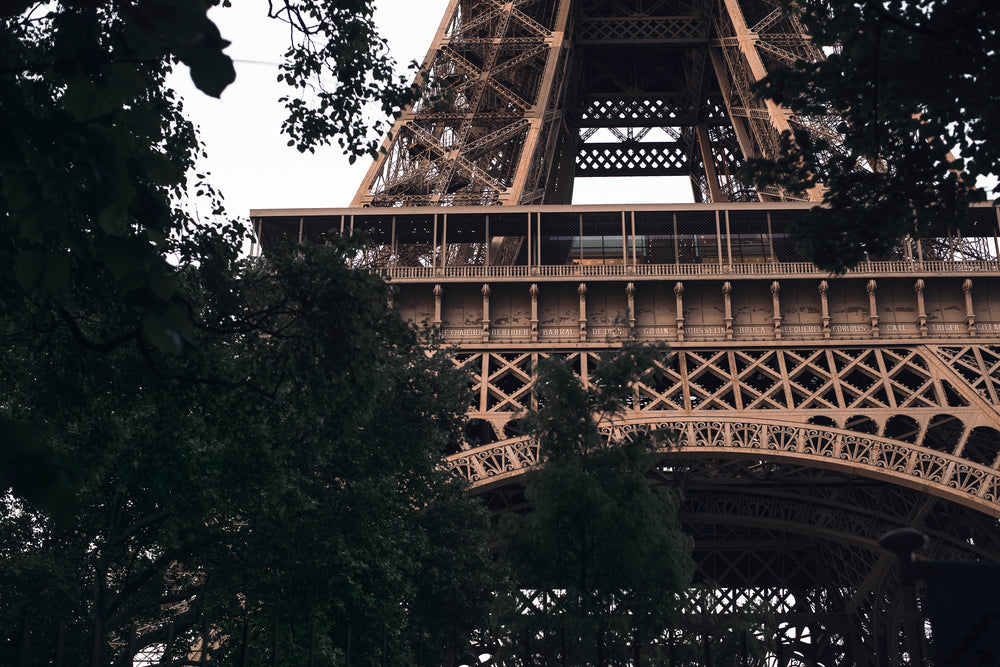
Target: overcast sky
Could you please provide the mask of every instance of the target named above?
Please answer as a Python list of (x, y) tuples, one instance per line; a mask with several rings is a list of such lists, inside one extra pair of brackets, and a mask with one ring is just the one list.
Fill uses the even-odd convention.
[[(215, 8), (211, 14), (225, 38), (233, 43), (226, 51), (236, 61), (237, 79), (217, 101), (200, 93), (192, 87), (185, 67), (179, 67), (172, 83), (184, 95), (186, 112), (199, 125), (209, 156), (201, 167), (210, 170), (215, 185), (223, 193), (230, 215), (245, 217), (252, 208), (347, 207), (371, 163), (366, 158), (351, 166), (335, 146), (318, 149), (316, 154), (302, 154), (286, 144), (288, 139), (279, 133), (285, 109), (277, 100), (287, 88), (276, 82), (277, 64), (288, 44), (288, 34), (280, 22), (266, 19), (267, 0), (240, 0), (228, 8)], [(422, 61), (447, 6), (447, 0), (379, 0), (376, 19), (394, 57), (403, 69), (412, 60)], [(575, 203), (628, 203), (678, 201), (678, 194), (663, 190), (664, 179), (618, 179), (578, 180)]]

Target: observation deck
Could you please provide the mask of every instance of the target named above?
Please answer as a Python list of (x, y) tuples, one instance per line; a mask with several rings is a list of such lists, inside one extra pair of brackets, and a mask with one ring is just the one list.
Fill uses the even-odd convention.
[(250, 212), (261, 250), (268, 251), (284, 243), (321, 240), (328, 235), (365, 236), (371, 243), (354, 258), (355, 265), (377, 271), (399, 288), (394, 302), (406, 319), (439, 327), (445, 340), (455, 344), (565, 347), (602, 346), (628, 335), (675, 345), (751, 341), (910, 339), (1000, 338), (1000, 239), (997, 208), (986, 204), (969, 210), (974, 235), (965, 237), (933, 224), (928, 238), (906, 239), (887, 256), (868, 259), (842, 275), (833, 275), (805, 260), (795, 249), (790, 232), (812, 205), (799, 203), (314, 209), (260, 210)]
[(913, 526), (932, 536), (924, 555), (936, 559), (995, 560), (1000, 549), (995, 523), (1000, 514), (1000, 260), (997, 209), (987, 206), (970, 209), (970, 239), (933, 225), (928, 238), (906, 239), (886, 257), (871, 258), (840, 276), (820, 270), (797, 253), (789, 233), (809, 204), (742, 204), (692, 205), (387, 208), (252, 211), (260, 252), (331, 235), (366, 236), (371, 242), (351, 260), (359, 267), (378, 272), (395, 286), (393, 304), (406, 320), (438, 327), (456, 365), (469, 373), (470, 403), (464, 439), (448, 454), (447, 463), (495, 515), (527, 508), (524, 485), (542, 458), (539, 444), (519, 423), (535, 404), (534, 374), (540, 360), (560, 357), (585, 384), (602, 353), (628, 338), (669, 344), (672, 353), (637, 383), (621, 414), (599, 425), (606, 438), (619, 442), (636, 432), (659, 431), (670, 435), (647, 474), (650, 483), (685, 489), (678, 516), (695, 545), (696, 577), (734, 599), (759, 599), (808, 637), (830, 637), (831, 651), (843, 651), (843, 628), (857, 628), (857, 647), (841, 664), (873, 665), (867, 637), (898, 636), (893, 558), (878, 546), (877, 536), (894, 527)]

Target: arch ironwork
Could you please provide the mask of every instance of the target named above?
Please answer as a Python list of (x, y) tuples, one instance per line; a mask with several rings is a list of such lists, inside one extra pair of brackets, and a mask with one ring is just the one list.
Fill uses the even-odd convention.
[[(800, 129), (839, 148), (836, 118), (798, 116), (753, 94), (754, 84), (784, 62), (822, 58), (795, 17), (782, 12), (774, 0), (452, 0), (420, 71), (426, 94), (399, 116), (349, 209), (251, 211), (261, 248), (360, 232), (372, 243), (354, 262), (378, 272), (395, 286), (394, 303), (404, 318), (437, 328), (456, 365), (468, 371), (473, 397), (465, 441), (448, 462), (495, 513), (525, 510), (524, 483), (540, 459), (536, 442), (519, 434), (519, 418), (533, 407), (533, 370), (544, 356), (562, 356), (585, 384), (598, 355), (627, 339), (668, 344), (673, 352), (651, 381), (635, 386), (628, 412), (604, 427), (610, 440), (649, 427), (675, 431), (677, 446), (661, 452), (648, 480), (684, 490), (682, 521), (695, 540), (699, 576), (720, 593), (719, 609), (734, 610), (751, 598), (775, 607), (792, 641), (780, 665), (903, 665), (899, 617), (892, 561), (875, 544), (880, 531), (911, 525), (931, 534), (930, 556), (1000, 561), (1000, 233), (1000, 208), (974, 207), (969, 213), (977, 232), (960, 236), (936, 224), (929, 238), (913, 239), (836, 277), (820, 271), (795, 249), (788, 232), (811, 206), (778, 189), (756, 191), (735, 176), (747, 158), (777, 155), (781, 132)], [(578, 176), (687, 175), (697, 204), (568, 206)]]
[(802, 204), (727, 204), (717, 205), (561, 206), (334, 209), (256, 212), (256, 225), (265, 248), (292, 234), (301, 240), (329, 233), (365, 234), (374, 244), (356, 259), (393, 283), (393, 303), (404, 319), (437, 328), (456, 366), (468, 371), (472, 400), (464, 442), (456, 443), (449, 462), (495, 514), (527, 510), (523, 488), (540, 453), (519, 422), (534, 405), (534, 370), (545, 357), (558, 357), (570, 364), (580, 383), (588, 383), (599, 356), (628, 340), (665, 344), (671, 349), (648, 379), (634, 386), (625, 413), (604, 427), (610, 440), (653, 427), (678, 433), (676, 446), (660, 452), (648, 482), (684, 490), (680, 521), (694, 539), (698, 577), (731, 604), (733, 614), (749, 599), (775, 607), (793, 643), (779, 665), (906, 665), (901, 649), (897, 586), (891, 558), (876, 545), (881, 532), (905, 526), (921, 529), (933, 538), (926, 554), (945, 559), (1000, 561), (1000, 263), (997, 210), (983, 207), (972, 211), (991, 250), (986, 258), (960, 253), (966, 247), (945, 229), (936, 238), (907, 240), (891, 258), (868, 261), (842, 276), (825, 275), (791, 251), (786, 227), (807, 209)]
[[(667, 459), (700, 457), (761, 460), (811, 466), (889, 482), (918, 490), (967, 506), (994, 517), (1000, 517), (1000, 470), (955, 455), (900, 440), (842, 429), (764, 418), (752, 420), (719, 416), (709, 420), (697, 417), (632, 417), (603, 425), (602, 429), (610, 440), (626, 438), (635, 430), (656, 429), (672, 432), (674, 445), (660, 452)], [(529, 436), (521, 436), (463, 451), (448, 457), (448, 464), (468, 481), (473, 493), (479, 493), (530, 473), (539, 463), (538, 442)]]
[[(917, 527), (932, 538), (927, 557), (954, 560), (995, 560), (999, 551), (997, 470), (942, 452), (899, 440), (837, 428), (766, 419), (756, 423), (726, 417), (710, 421), (699, 417), (660, 419), (637, 417), (603, 425), (608, 439), (625, 438), (647, 428), (676, 432), (675, 445), (663, 448), (648, 474), (649, 482), (683, 490), (679, 516), (686, 532), (694, 538), (697, 579), (715, 592), (718, 613), (737, 614), (750, 603), (770, 609), (785, 644), (778, 665), (861, 665), (904, 664), (898, 582), (894, 559), (877, 545), (880, 534), (901, 526)], [(526, 509), (522, 487), (539, 461), (537, 442), (525, 435), (457, 453), (448, 460), (495, 513)]]

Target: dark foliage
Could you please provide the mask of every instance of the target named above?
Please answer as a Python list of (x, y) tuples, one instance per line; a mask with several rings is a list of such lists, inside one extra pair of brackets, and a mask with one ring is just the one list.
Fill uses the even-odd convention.
[(902, 0), (856, 2), (844, 0), (800, 0), (785, 2), (786, 11), (799, 12), (813, 39), (829, 56), (820, 63), (799, 62), (793, 67), (775, 72), (761, 83), (760, 93), (803, 115), (837, 114), (842, 120), (837, 130), (843, 137), (842, 147), (831, 146), (826, 140), (812, 140), (804, 133), (783, 138), (784, 157), (775, 161), (753, 160), (749, 167), (758, 185), (778, 185), (800, 194), (818, 184), (825, 188), (824, 207), (815, 209), (795, 231), (806, 255), (823, 268), (839, 272), (869, 256), (882, 257), (906, 235), (924, 236), (930, 224), (945, 224), (964, 231), (968, 204), (986, 199), (979, 180), (1000, 173), (1000, 68), (997, 57), (1000, 40), (1000, 19), (993, 2), (957, 0), (906, 2)]

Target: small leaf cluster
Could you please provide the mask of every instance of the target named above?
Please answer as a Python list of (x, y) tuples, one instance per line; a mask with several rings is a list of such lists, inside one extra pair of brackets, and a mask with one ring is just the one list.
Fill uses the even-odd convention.
[[(277, 78), (292, 88), (294, 92), (282, 98), (288, 113), (281, 130), (289, 136), (288, 144), (303, 152), (331, 143), (334, 139), (352, 163), (360, 156), (376, 154), (381, 136), (386, 130), (385, 118), (390, 117), (416, 98), (416, 89), (403, 77), (396, 74), (396, 65), (374, 22), (374, 2), (370, 0), (339, 0), (331, 3), (314, 0), (284, 0), (271, 5), (269, 15), (288, 24), (291, 28), (292, 40)], [(368, 113), (376, 109), (382, 115), (375, 119)]]

